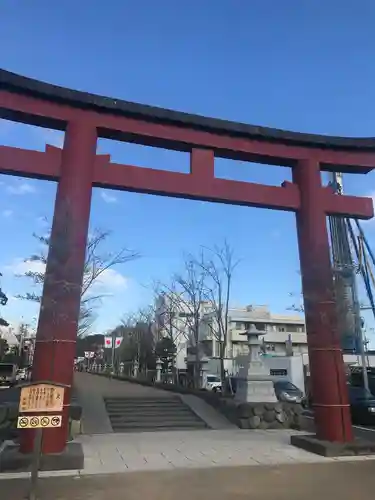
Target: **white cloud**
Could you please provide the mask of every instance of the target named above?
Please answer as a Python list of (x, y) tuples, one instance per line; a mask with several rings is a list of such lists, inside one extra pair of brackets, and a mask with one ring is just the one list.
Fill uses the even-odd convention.
[(100, 276), (95, 283), (95, 287), (103, 290), (113, 291), (117, 290), (117, 291), (125, 289), (127, 286), (128, 282), (127, 278), (117, 271), (113, 269), (106, 269)]
[(22, 275), (27, 272), (31, 271), (32, 272), (45, 272), (45, 265), (39, 261), (29, 260), (15, 259), (12, 264), (6, 266), (5, 270), (12, 272), (15, 275)]
[[(128, 283), (128, 279), (119, 272), (114, 269), (106, 269), (97, 279), (93, 285), (94, 293), (112, 294), (116, 292), (122, 291), (127, 288)], [(4, 270), (12, 273), (15, 275), (23, 275), (27, 272), (36, 272), (45, 273), (45, 264), (38, 261), (17, 259), (10, 265), (6, 266)]]
[(107, 191), (102, 190), (100, 193), (101, 198), (107, 203), (116, 203), (117, 201), (117, 197)]
[(9, 209), (4, 209), (6, 210), (3, 210), (1, 214), (4, 218), (8, 218), (12, 216), (13, 215), (13, 211)]
[(11, 194), (18, 195), (22, 195), (35, 193), (36, 191), (33, 185), (30, 184), (26, 182), (20, 182), (22, 183), (7, 186), (7, 192)]

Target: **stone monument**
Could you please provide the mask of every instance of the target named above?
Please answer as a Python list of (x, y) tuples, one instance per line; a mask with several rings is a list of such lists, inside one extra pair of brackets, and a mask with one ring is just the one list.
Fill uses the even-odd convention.
[(239, 374), (235, 399), (239, 403), (277, 403), (277, 399), (274, 388), (273, 381), (260, 355), (260, 346), (259, 335), (262, 333), (256, 329), (254, 324), (244, 333), (247, 337), (249, 352), (243, 367), (240, 369)]

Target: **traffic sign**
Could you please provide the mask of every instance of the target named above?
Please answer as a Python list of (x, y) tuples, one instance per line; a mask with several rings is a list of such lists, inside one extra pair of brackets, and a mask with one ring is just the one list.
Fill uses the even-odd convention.
[(64, 387), (52, 384), (42, 384), (32, 384), (21, 388), (19, 411), (20, 413), (53, 412), (63, 412)]
[(24, 429), (30, 428), (35, 429), (42, 428), (54, 428), (61, 427), (62, 423), (62, 415), (42, 415), (40, 416), (22, 416), (18, 417), (17, 428)]

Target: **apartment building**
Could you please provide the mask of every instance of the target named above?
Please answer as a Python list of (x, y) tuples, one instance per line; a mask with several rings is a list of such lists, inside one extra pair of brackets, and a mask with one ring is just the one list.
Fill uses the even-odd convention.
[[(297, 315), (281, 315), (271, 313), (268, 306), (256, 305), (228, 309), (228, 334), (225, 365), (230, 372), (236, 359), (244, 355), (248, 352), (246, 331), (254, 328), (258, 331), (262, 350), (266, 356), (307, 355), (307, 340), (304, 319)], [(211, 311), (202, 316), (200, 330), (200, 342), (202, 346), (201, 350), (207, 362), (209, 358), (214, 359), (219, 357), (219, 340), (217, 319)]]

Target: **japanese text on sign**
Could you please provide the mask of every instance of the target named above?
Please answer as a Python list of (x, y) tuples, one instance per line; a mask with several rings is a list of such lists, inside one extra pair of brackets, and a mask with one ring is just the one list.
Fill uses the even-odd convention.
[(27, 429), (34, 428), (32, 429), (43, 428), (54, 428), (61, 427), (62, 423), (62, 419), (61, 415), (44, 415), (40, 416), (22, 416), (18, 417), (17, 428), (22, 429)]
[(49, 384), (37, 384), (24, 387), (21, 390), (19, 410), (20, 413), (35, 412), (62, 412), (63, 408), (64, 393), (64, 389), (65, 388)]

